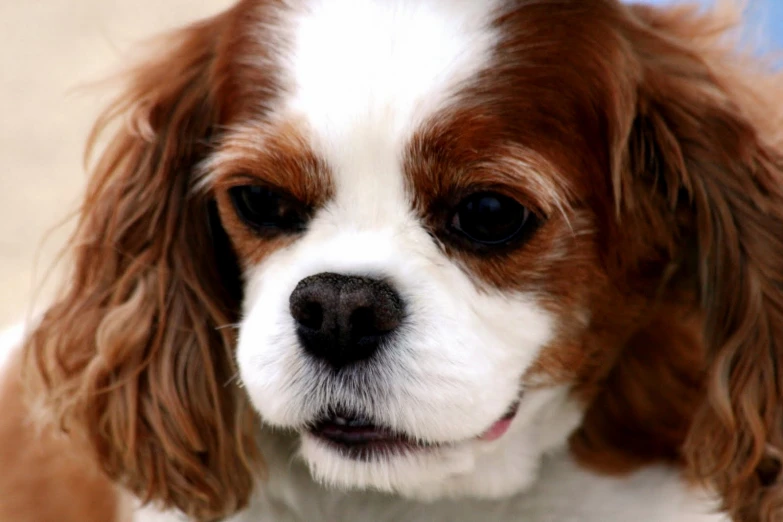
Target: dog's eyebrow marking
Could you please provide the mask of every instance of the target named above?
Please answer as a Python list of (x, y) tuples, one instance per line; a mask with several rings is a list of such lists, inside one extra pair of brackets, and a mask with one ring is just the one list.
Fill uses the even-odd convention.
[(226, 134), (215, 152), (199, 166), (199, 178), (196, 184), (196, 190), (204, 190), (226, 183), (230, 183), (232, 178), (241, 177), (272, 185), (287, 190), (301, 201), (315, 205), (325, 202), (333, 193), (332, 180), (329, 166), (310, 146), (301, 129), (289, 123), (278, 125), (266, 123), (252, 122), (234, 128)]

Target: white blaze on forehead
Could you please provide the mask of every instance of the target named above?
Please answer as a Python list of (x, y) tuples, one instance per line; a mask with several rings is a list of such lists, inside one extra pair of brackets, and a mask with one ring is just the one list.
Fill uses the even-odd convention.
[[(282, 53), (282, 77), (286, 92), (281, 113), (306, 124), (314, 148), (330, 165), (337, 191), (335, 204), (340, 208), (342, 223), (361, 222), (364, 226), (383, 221), (387, 223), (405, 207), (401, 163), (404, 148), (418, 124), (444, 106), (465, 82), (487, 67), (498, 36), (492, 28), (494, 0), (307, 0), (285, 16), (288, 46)], [(355, 205), (359, 199), (366, 204)]]
[(487, 66), (489, 57), (497, 37), (490, 28), (494, 2), (486, 0), (311, 0), (294, 18), (292, 49), (284, 66), (293, 85), (293, 97), (290, 101), (290, 108), (305, 116), (319, 133), (348, 132), (358, 123), (376, 125), (375, 131), (399, 131), (447, 96), (462, 82)]

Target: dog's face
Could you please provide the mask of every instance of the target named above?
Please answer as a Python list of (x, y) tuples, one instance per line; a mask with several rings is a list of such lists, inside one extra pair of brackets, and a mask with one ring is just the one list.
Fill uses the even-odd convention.
[[(594, 215), (572, 206), (585, 170), (606, 169), (597, 151), (586, 152), (584, 135), (601, 131), (579, 120), (567, 91), (550, 106), (541, 98), (559, 77), (544, 79), (545, 86), (530, 85), (525, 63), (499, 64), (502, 49), (519, 45), (514, 18), (543, 14), (533, 9), (498, 24), (504, 9), (490, 2), (311, 2), (307, 9), (278, 12), (279, 24), (272, 33), (283, 42), (269, 53), (280, 83), (263, 114), (238, 115), (204, 169), (219, 199), (222, 219), (242, 262), (245, 290), (236, 354), (242, 382), (265, 424), (298, 432), (302, 456), (318, 479), (341, 486), (378, 488), (425, 498), (446, 493), (494, 496), (509, 494), (530, 483), (542, 452), (562, 444), (581, 416), (561, 375), (555, 380), (544, 359), (577, 337), (590, 321), (587, 288), (601, 288), (603, 276), (595, 260)], [(547, 43), (559, 50), (566, 42), (553, 39)], [(540, 64), (532, 64), (529, 74), (540, 74)]]

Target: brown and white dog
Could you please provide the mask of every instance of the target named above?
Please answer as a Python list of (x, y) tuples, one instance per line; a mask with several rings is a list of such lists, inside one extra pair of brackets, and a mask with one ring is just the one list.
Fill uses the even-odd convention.
[(774, 522), (783, 518), (783, 82), (765, 64), (735, 52), (722, 18), (692, 9), (631, 6), (612, 0), (243, 0), (226, 12), (175, 33), (130, 75), (129, 88), (96, 127), (113, 133), (95, 166), (72, 243), (73, 271), (59, 299), (5, 345), (20, 347), (6, 362), (0, 425), (0, 520), (22, 521), (199, 520), (276, 521)]

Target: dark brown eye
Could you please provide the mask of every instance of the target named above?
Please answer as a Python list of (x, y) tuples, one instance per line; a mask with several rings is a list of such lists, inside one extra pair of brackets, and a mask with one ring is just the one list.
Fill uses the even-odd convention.
[(512, 198), (493, 192), (478, 192), (467, 197), (460, 202), (451, 218), (450, 225), (451, 229), (462, 235), (473, 243), (482, 246), (503, 246), (522, 238), (531, 231), (537, 221), (534, 215), (525, 207)]
[(301, 203), (288, 194), (279, 190), (257, 185), (247, 185), (230, 188), (229, 193), (233, 205), (240, 219), (251, 228), (261, 233), (292, 233), (304, 230), (308, 216), (308, 209)]

